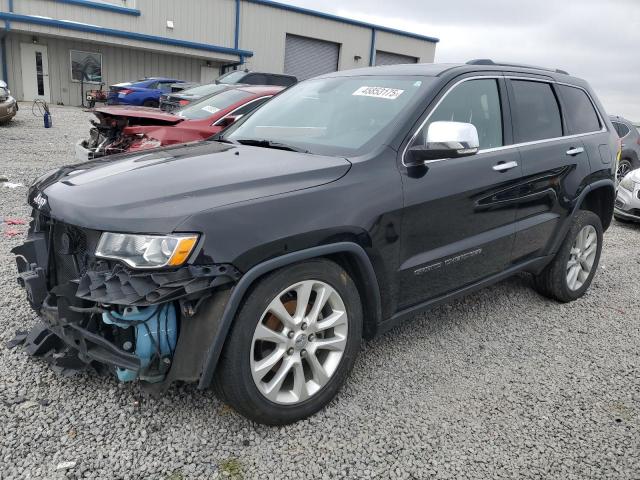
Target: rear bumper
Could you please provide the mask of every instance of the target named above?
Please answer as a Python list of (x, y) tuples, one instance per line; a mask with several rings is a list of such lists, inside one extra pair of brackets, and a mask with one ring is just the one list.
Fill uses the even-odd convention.
[(16, 115), (19, 108), (17, 102), (10, 96), (8, 101), (0, 102), (0, 122), (4, 122), (10, 120)]

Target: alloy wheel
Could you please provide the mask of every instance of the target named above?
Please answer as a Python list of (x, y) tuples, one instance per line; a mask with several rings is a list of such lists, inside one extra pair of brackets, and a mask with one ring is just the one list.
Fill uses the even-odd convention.
[(576, 238), (570, 252), (570, 257), (567, 266), (567, 284), (570, 290), (576, 291), (582, 287), (589, 277), (593, 268), (598, 246), (598, 236), (595, 227), (591, 225), (587, 225), (581, 229)]
[(269, 400), (278, 404), (293, 405), (304, 401), (316, 394), (328, 383), (338, 368), (347, 344), (348, 318), (344, 302), (335, 289), (328, 284), (317, 280), (307, 280), (290, 286), (273, 299), (263, 313), (256, 327), (252, 340), (250, 365), (253, 379), (260, 393)]
[(619, 163), (617, 171), (617, 177), (618, 181), (620, 181), (630, 172), (632, 168), (630, 163), (628, 161), (624, 160)]

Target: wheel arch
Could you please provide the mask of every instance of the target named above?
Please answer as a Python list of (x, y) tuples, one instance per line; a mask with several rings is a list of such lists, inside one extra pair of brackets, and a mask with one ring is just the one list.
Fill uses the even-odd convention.
[(372, 335), (375, 331), (375, 327), (381, 320), (381, 306), (380, 289), (374, 268), (370, 258), (360, 245), (350, 242), (340, 242), (332, 244), (318, 246), (294, 252), (265, 261), (253, 267), (245, 273), (234, 287), (221, 316), (214, 339), (207, 352), (198, 385), (198, 389), (205, 389), (210, 386), (222, 351), (235, 316), (246, 294), (256, 281), (273, 271), (296, 263), (317, 258), (327, 258), (333, 260), (345, 269), (352, 277), (360, 294), (363, 303), (364, 325), (364, 335)]

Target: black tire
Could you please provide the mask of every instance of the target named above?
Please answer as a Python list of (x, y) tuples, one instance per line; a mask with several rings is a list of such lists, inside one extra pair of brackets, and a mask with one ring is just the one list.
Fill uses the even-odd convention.
[(159, 102), (155, 100), (147, 100), (143, 102), (143, 105), (144, 107), (157, 108), (159, 107)]
[[(589, 287), (597, 270), (601, 254), (603, 239), (603, 230), (600, 218), (594, 212), (581, 210), (575, 216), (566, 237), (552, 262), (538, 275), (534, 277), (534, 288), (542, 295), (560, 302), (567, 303), (581, 298)], [(567, 268), (573, 246), (579, 232), (588, 225), (594, 226), (597, 236), (597, 244), (594, 262), (588, 277), (580, 288), (573, 290), (569, 287), (567, 277)]]
[(93, 109), (95, 106), (96, 102), (94, 100), (90, 100), (88, 104), (88, 108)]
[[(221, 395), (221, 399), (244, 416), (256, 422), (268, 425), (283, 425), (292, 423), (314, 414), (331, 401), (345, 381), (353, 366), (360, 348), (362, 333), (362, 306), (357, 288), (348, 274), (334, 262), (324, 259), (315, 259), (278, 270), (261, 279), (249, 292), (239, 310), (228, 338), (215, 376), (214, 387)], [(250, 363), (253, 335), (257, 325), (270, 302), (290, 286), (305, 280), (315, 280), (323, 282), (333, 287), (344, 303), (348, 318), (348, 326), (346, 346), (341, 359), (335, 371), (324, 387), (306, 400), (292, 405), (277, 404), (266, 398), (258, 389), (252, 376)]]
[[(627, 173), (634, 170), (636, 167), (633, 162), (629, 159), (623, 157), (618, 164), (617, 171), (617, 175), (618, 181), (621, 181)], [(622, 172), (627, 172), (623, 174)]]

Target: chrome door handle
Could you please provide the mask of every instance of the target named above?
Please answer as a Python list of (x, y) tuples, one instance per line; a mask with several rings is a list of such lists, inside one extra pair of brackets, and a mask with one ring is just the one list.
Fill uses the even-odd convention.
[(518, 167), (518, 163), (515, 161), (512, 161), (504, 163), (500, 163), (498, 164), (493, 166), (493, 170), (499, 172), (504, 172), (512, 169)]
[(570, 156), (576, 156), (585, 152), (583, 147), (579, 147), (577, 148), (573, 148), (567, 151), (566, 154)]

